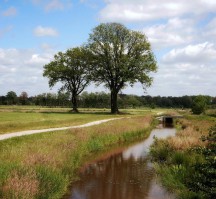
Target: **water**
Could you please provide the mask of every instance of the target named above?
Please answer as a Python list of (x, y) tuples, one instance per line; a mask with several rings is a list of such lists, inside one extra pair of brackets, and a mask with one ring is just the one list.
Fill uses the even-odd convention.
[(154, 170), (151, 163), (147, 158), (147, 154), (149, 150), (149, 146), (153, 143), (154, 137), (163, 138), (175, 135), (175, 129), (169, 128), (162, 128), (160, 129), (156, 129), (151, 132), (149, 138), (122, 151), (116, 152), (110, 154), (106, 157), (91, 163), (84, 167), (80, 172), (80, 180), (74, 183), (71, 190), (70, 194), (65, 198), (72, 199), (170, 199), (175, 198), (170, 194), (163, 188), (157, 183)]

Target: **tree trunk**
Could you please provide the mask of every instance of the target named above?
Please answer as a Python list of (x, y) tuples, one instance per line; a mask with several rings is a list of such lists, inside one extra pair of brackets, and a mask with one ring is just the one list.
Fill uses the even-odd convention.
[(111, 92), (111, 113), (113, 114), (117, 114), (120, 112), (118, 111), (117, 98), (118, 92), (116, 90), (112, 89)]
[(72, 112), (76, 112), (77, 114), (78, 110), (77, 107), (78, 109), (77, 102), (77, 95), (76, 94), (72, 94)]

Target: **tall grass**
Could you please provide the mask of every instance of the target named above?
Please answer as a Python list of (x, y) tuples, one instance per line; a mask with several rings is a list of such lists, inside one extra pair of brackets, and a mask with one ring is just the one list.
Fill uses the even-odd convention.
[(67, 131), (55, 132), (44, 134), (40, 134), (11, 139), (0, 142), (0, 198), (10, 199), (11, 198), (51, 198), (53, 199), (62, 197), (67, 190), (68, 187), (71, 182), (77, 179), (77, 170), (84, 162), (94, 154), (109, 147), (120, 145), (123, 143), (147, 137), (150, 131), (152, 119), (151, 115), (143, 117), (136, 117), (114, 121), (96, 126), (83, 129), (72, 129)]
[[(186, 119), (182, 119), (178, 122), (178, 126), (182, 126), (182, 129), (178, 130), (175, 137), (170, 137), (165, 140), (156, 140), (151, 148), (150, 152), (155, 162), (155, 166), (156, 170), (160, 177), (162, 184), (177, 195), (177, 198), (187, 199), (200, 198), (206, 198), (205, 194), (202, 190), (198, 190), (194, 191), (190, 186), (192, 178), (195, 184), (199, 184), (198, 179), (194, 176), (197, 172), (196, 165), (204, 165), (206, 161), (203, 155), (193, 150), (195, 148), (204, 148), (207, 144), (202, 141), (201, 137), (207, 135), (210, 127), (214, 125), (216, 120), (209, 116), (205, 115), (206, 116), (187, 116)], [(216, 168), (208, 168), (211, 170)]]

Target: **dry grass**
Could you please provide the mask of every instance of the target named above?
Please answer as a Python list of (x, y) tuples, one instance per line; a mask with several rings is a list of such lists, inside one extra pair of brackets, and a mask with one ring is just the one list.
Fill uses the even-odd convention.
[(15, 170), (7, 180), (3, 188), (4, 196), (5, 199), (18, 198), (26, 199), (35, 198), (39, 190), (39, 182), (37, 179), (37, 177), (35, 171), (32, 171), (25, 174), (19, 173), (16, 171)]
[(197, 131), (192, 127), (188, 126), (190, 127), (187, 127), (183, 130), (178, 131), (176, 135), (176, 137), (170, 137), (168, 140), (169, 145), (176, 150), (182, 150), (190, 148), (190, 147), (199, 146), (203, 145), (203, 143), (200, 139), (200, 138), (202, 134), (201, 132)]
[(181, 119), (180, 122), (183, 128), (184, 129), (180, 130), (177, 132), (175, 137), (171, 137), (167, 139), (167, 141), (171, 147), (172, 148), (176, 150), (184, 150), (188, 149), (192, 147), (199, 146), (203, 146), (206, 144), (200, 140), (201, 136), (206, 135), (208, 134), (208, 130), (214, 123), (214, 121), (205, 120), (199, 121), (195, 120), (191, 120)]
[(114, 134), (118, 134), (123, 132), (136, 131), (140, 129), (144, 129), (144, 128), (148, 127), (152, 120), (152, 117), (150, 116), (145, 116), (147, 117), (143, 117), (125, 118), (127, 119), (113, 121), (112, 123), (108, 123), (95, 127), (94, 130), (95, 131), (100, 134), (104, 134), (108, 132)]

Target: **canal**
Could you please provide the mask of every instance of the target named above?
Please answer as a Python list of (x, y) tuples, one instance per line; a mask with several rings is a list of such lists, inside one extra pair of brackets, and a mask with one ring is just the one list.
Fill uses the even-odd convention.
[(161, 138), (165, 138), (169, 136), (174, 136), (176, 131), (174, 128), (159, 128), (153, 130), (148, 138), (141, 142), (127, 148), (123, 150), (118, 150), (108, 155), (106, 154), (102, 155), (103, 158), (100, 158), (86, 165), (80, 171), (79, 180), (72, 185), (70, 193), (64, 198), (71, 199), (173, 199), (174, 197), (165, 190), (157, 181), (155, 173), (153, 166), (148, 158), (149, 147), (154, 142), (154, 137)]

